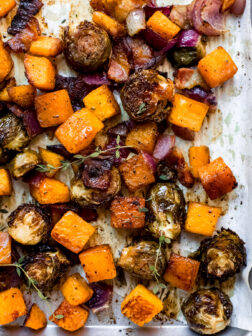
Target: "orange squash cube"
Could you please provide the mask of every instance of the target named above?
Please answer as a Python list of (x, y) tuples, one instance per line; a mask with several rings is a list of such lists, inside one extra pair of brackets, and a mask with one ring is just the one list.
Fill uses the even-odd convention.
[(76, 112), (70, 117), (61, 125), (57, 129), (55, 133), (57, 138), (70, 153), (77, 153), (88, 146), (92, 141), (96, 135), (104, 126), (102, 122), (92, 113), (88, 109), (84, 108)]
[(200, 60), (198, 64), (198, 70), (208, 85), (212, 88), (214, 88), (222, 84), (233, 77), (237, 73), (238, 69), (231, 57), (223, 47), (219, 47), (213, 51)]
[(179, 94), (175, 94), (173, 105), (172, 109), (167, 119), (170, 123), (175, 125), (181, 127), (187, 128), (193, 131), (199, 131), (201, 128), (204, 119), (208, 111), (209, 107), (208, 105), (189, 98), (183, 95)]
[(168, 40), (172, 39), (175, 36), (179, 33), (180, 29), (181, 28), (174, 23), (165, 15), (160, 11), (156, 11), (149, 19), (147, 22), (147, 27), (151, 29), (156, 33), (160, 35), (163, 39)]
[(89, 283), (96, 282), (104, 280), (114, 279), (116, 276), (116, 270), (111, 249), (109, 245), (100, 245), (88, 249), (79, 254), (79, 258), (84, 270)]
[(95, 11), (92, 18), (94, 23), (101, 27), (110, 35), (114, 38), (118, 38), (122, 37), (126, 35), (126, 30), (124, 26), (125, 25), (123, 25), (111, 17), (102, 12), (98, 11)]
[(64, 283), (61, 288), (61, 291), (64, 297), (70, 304), (74, 306), (82, 304), (90, 300), (93, 294), (93, 290), (89, 287), (85, 280), (81, 277), (79, 273), (75, 273), (70, 276), (67, 279)]
[(103, 85), (90, 92), (83, 100), (83, 101), (85, 105), (96, 117), (102, 121), (116, 115), (120, 113), (120, 109), (118, 104), (115, 99), (113, 94), (110, 90), (107, 85)]
[(223, 0), (222, 7), (222, 12), (226, 11), (228, 9), (234, 4), (235, 0)]
[(145, 213), (140, 211), (145, 207), (145, 199), (138, 197), (115, 197), (111, 204), (110, 210), (111, 216), (111, 226), (115, 228), (130, 229), (138, 229), (144, 227), (145, 223)]
[(39, 89), (44, 90), (53, 90), (55, 86), (55, 78), (56, 72), (54, 67), (50, 60), (44, 57), (39, 57), (33, 56), (26, 54), (24, 58), (25, 73), (29, 83)]
[(138, 154), (129, 159), (124, 161), (119, 167), (119, 169), (123, 177), (125, 183), (128, 188), (131, 192), (133, 192), (150, 184), (154, 182), (155, 182), (155, 177), (148, 163), (145, 159), (143, 154)]
[(11, 101), (19, 105), (24, 108), (27, 108), (33, 105), (34, 99), (36, 95), (36, 90), (33, 86), (29, 85), (23, 85), (19, 86), (13, 86), (6, 89), (11, 100)]
[(199, 178), (199, 176), (198, 169), (203, 166), (209, 163), (210, 162), (210, 158), (209, 149), (207, 146), (191, 146), (189, 150), (189, 159), (192, 173), (195, 178)]
[(34, 330), (38, 330), (46, 327), (47, 323), (46, 315), (45, 314), (37, 305), (38, 304), (33, 304), (30, 310), (24, 323), (24, 326)]
[[(74, 306), (70, 304), (69, 304), (65, 299), (55, 311), (54, 314), (49, 317), (49, 320), (53, 322), (65, 330), (73, 332), (83, 327), (88, 319), (89, 313), (87, 310), (79, 306)], [(57, 318), (57, 316), (62, 317), (63, 315), (63, 318)]]
[(0, 83), (5, 79), (12, 69), (13, 67), (13, 63), (12, 59), (10, 55), (5, 48), (0, 34), (0, 65), (1, 63), (0, 72)]
[(11, 239), (10, 235), (6, 232), (0, 232), (0, 264), (11, 264), (12, 259), (11, 252), (12, 252), (11, 247)]
[(218, 219), (220, 216), (222, 211), (221, 208), (208, 206), (209, 205), (194, 202), (190, 202), (189, 204), (186, 221), (185, 225), (185, 229), (186, 231), (207, 236), (212, 236), (215, 230)]
[(123, 315), (124, 315), (137, 325), (142, 327), (145, 324), (150, 322), (163, 308), (163, 304), (161, 300), (149, 290), (142, 285), (139, 284), (126, 297), (123, 301), (121, 305), (121, 311)]
[(62, 90), (56, 91), (44, 94), (36, 97), (35, 100), (35, 108), (37, 113), (37, 117), (41, 127), (52, 127), (57, 126), (61, 124), (67, 120), (74, 112), (71, 103), (67, 90)]
[(163, 277), (165, 281), (169, 282), (173, 286), (181, 289), (187, 291), (192, 291), (194, 287), (198, 272), (200, 264), (198, 261), (188, 258), (172, 253), (168, 263), (168, 265)]
[(30, 47), (29, 53), (36, 56), (53, 57), (57, 56), (61, 53), (63, 49), (63, 45), (62, 41), (58, 38), (46, 36), (39, 36), (37, 40), (33, 41)]
[(25, 315), (27, 312), (27, 310), (22, 293), (18, 288), (10, 288), (10, 289), (0, 292), (0, 325), (4, 325), (14, 321), (19, 317)]
[(0, 196), (2, 196), (11, 195), (12, 191), (12, 184), (11, 179), (9, 173), (6, 169), (0, 169)]
[[(50, 165), (56, 168), (61, 167), (62, 165), (61, 161), (65, 160), (64, 159), (64, 157), (58, 154), (48, 150), (44, 148), (39, 147), (39, 153), (41, 157), (43, 163), (47, 165)], [(52, 177), (60, 170), (58, 169), (54, 169), (47, 172), (45, 173), (47, 177)]]
[(0, 5), (0, 18), (1, 18), (8, 14), (8, 12), (12, 10), (16, 5), (16, 4), (15, 0), (1, 0)]
[(67, 211), (63, 216), (56, 224), (51, 232), (52, 238), (65, 247), (74, 253), (78, 253), (82, 251), (87, 242), (93, 234), (95, 232), (95, 228), (90, 224), (85, 221), (73, 211)]
[(238, 185), (234, 176), (231, 170), (225, 163), (223, 159), (220, 157), (210, 163), (198, 169), (199, 173), (199, 177), (203, 187), (211, 200), (217, 199), (222, 196), (231, 191)]

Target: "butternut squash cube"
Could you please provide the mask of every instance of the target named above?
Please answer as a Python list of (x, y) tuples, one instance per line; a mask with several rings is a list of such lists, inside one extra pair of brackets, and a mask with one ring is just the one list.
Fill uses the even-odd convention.
[(143, 151), (144, 152), (148, 152), (146, 153), (152, 154), (154, 149), (158, 134), (157, 124), (154, 122), (146, 122), (148, 123), (140, 124), (138, 125), (131, 130), (128, 134), (126, 138), (125, 144), (126, 146), (130, 146), (137, 150), (139, 152)]
[[(42, 161), (45, 165), (50, 165), (56, 168), (61, 167), (62, 165), (61, 161), (65, 160), (64, 159), (64, 157), (58, 154), (48, 150), (44, 148), (39, 147), (39, 151)], [(50, 171), (45, 173), (47, 177), (52, 177), (57, 173), (59, 169), (54, 169)]]
[(8, 12), (12, 10), (16, 5), (16, 4), (15, 0), (1, 0), (0, 5), (0, 18), (1, 18), (8, 14)]
[(189, 159), (192, 173), (195, 178), (199, 178), (199, 176), (198, 169), (203, 166), (209, 163), (210, 162), (210, 158), (209, 149), (207, 146), (191, 146), (189, 150)]
[(30, 47), (29, 53), (36, 56), (53, 57), (55, 57), (61, 53), (63, 49), (63, 45), (62, 41), (58, 38), (46, 36), (39, 36), (37, 40), (33, 41)]
[(5, 79), (12, 69), (13, 67), (13, 63), (12, 59), (10, 55), (5, 48), (0, 34), (0, 65), (1, 63), (0, 70), (0, 83)]
[(11, 195), (12, 191), (12, 184), (11, 179), (9, 173), (6, 169), (0, 169), (0, 196), (2, 196)]
[(37, 305), (38, 304), (33, 304), (24, 323), (24, 326), (30, 328), (34, 330), (38, 330), (46, 327), (47, 323), (46, 315), (45, 314)]
[(79, 258), (84, 270), (89, 283), (96, 282), (104, 280), (114, 279), (116, 276), (116, 270), (111, 249), (109, 245), (100, 245), (88, 249), (79, 254)]
[(68, 91), (64, 89), (62, 90), (56, 91), (44, 94), (36, 97), (35, 100), (35, 108), (37, 113), (37, 117), (41, 127), (45, 127), (44, 128), (57, 126), (61, 124), (67, 120), (74, 112), (71, 103), (68, 92)]
[(95, 232), (95, 228), (90, 224), (85, 221), (73, 211), (67, 211), (63, 216), (56, 224), (53, 229), (51, 233), (52, 238), (65, 247), (74, 253), (78, 253), (82, 251), (87, 242), (93, 234)]
[(234, 4), (235, 0), (223, 0), (222, 7), (222, 12), (226, 11), (227, 10)]
[(198, 70), (208, 85), (212, 88), (214, 88), (222, 84), (233, 77), (237, 73), (238, 69), (231, 57), (223, 47), (219, 47), (213, 51), (200, 60), (198, 64)]
[(102, 122), (92, 113), (88, 109), (84, 108), (74, 113), (74, 114), (70, 117), (61, 125), (57, 129), (55, 133), (57, 138), (70, 153), (77, 153), (88, 146), (93, 140), (96, 135), (104, 126)]
[(70, 276), (67, 279), (64, 283), (61, 288), (61, 291), (64, 297), (70, 304), (74, 306), (82, 304), (90, 300), (93, 294), (93, 290), (89, 287), (85, 280), (81, 277), (79, 273), (75, 273)]
[(177, 126), (187, 128), (193, 131), (199, 131), (201, 128), (204, 119), (208, 111), (209, 107), (208, 105), (189, 98), (183, 95), (179, 94), (175, 94), (173, 105), (171, 112), (168, 117), (168, 122)]
[(0, 264), (11, 264), (12, 259), (11, 252), (12, 252), (11, 247), (11, 239), (10, 235), (6, 232), (0, 232)]
[(137, 325), (142, 327), (145, 324), (150, 322), (158, 313), (162, 311), (163, 307), (163, 304), (161, 300), (149, 290), (142, 285), (139, 284), (126, 297), (123, 301), (121, 305), (121, 311), (123, 315), (124, 315)]
[(210, 163), (198, 169), (200, 181), (201, 181), (202, 185), (210, 199), (213, 200), (218, 198), (233, 190), (237, 185), (236, 179), (233, 174), (231, 170), (225, 163), (223, 159), (220, 157)]
[(185, 225), (185, 229), (186, 231), (207, 236), (212, 236), (215, 230), (218, 219), (221, 214), (221, 208), (208, 206), (204, 204), (194, 202), (190, 202), (189, 204), (186, 221)]
[(0, 292), (0, 325), (4, 325), (14, 321), (15, 320), (19, 317), (25, 315), (27, 312), (27, 310), (22, 293), (18, 288), (10, 288), (10, 289)]
[(148, 163), (145, 159), (143, 154), (138, 154), (129, 159), (124, 161), (119, 167), (119, 169), (123, 177), (125, 183), (128, 188), (131, 192), (133, 192), (150, 184), (154, 182), (155, 182), (155, 177)]
[(122, 37), (126, 35), (126, 30), (124, 26), (125, 25), (123, 25), (111, 17), (102, 12), (98, 11), (95, 11), (92, 18), (94, 23), (101, 27), (110, 35), (114, 38), (118, 38)]
[(14, 86), (7, 88), (8, 94), (11, 100), (11, 101), (24, 108), (27, 108), (33, 105), (34, 99), (36, 95), (36, 90), (33, 86), (29, 85), (23, 85), (19, 86)]
[(111, 216), (111, 226), (115, 228), (130, 229), (138, 229), (144, 227), (145, 223), (145, 212), (140, 211), (145, 208), (145, 199), (138, 197), (115, 197), (111, 204), (110, 210)]
[(172, 253), (168, 263), (168, 265), (163, 277), (165, 281), (169, 282), (173, 286), (181, 289), (187, 291), (192, 291), (194, 287), (198, 272), (200, 264), (198, 261), (189, 258), (183, 257), (174, 253)]
[(83, 101), (85, 105), (96, 117), (102, 121), (116, 115), (120, 113), (120, 109), (118, 104), (115, 99), (113, 94), (110, 90), (107, 85), (102, 85), (88, 94), (83, 100)]
[[(70, 304), (69, 304), (65, 299), (55, 311), (54, 314), (49, 317), (49, 320), (53, 322), (65, 330), (73, 332), (83, 327), (85, 324), (88, 318), (89, 312), (85, 309), (79, 306), (74, 306)], [(62, 317), (63, 315), (63, 318), (57, 318), (57, 316)]]
[(156, 33), (160, 35), (163, 39), (168, 40), (172, 39), (173, 37), (177, 35), (180, 30), (181, 30), (179, 26), (174, 23), (165, 15), (160, 11), (156, 11), (149, 19), (147, 22), (147, 27), (154, 31)]
[(11, 99), (9, 95), (7, 90), (11, 87), (16, 86), (16, 81), (14, 77), (10, 77), (7, 82), (6, 86), (0, 91), (0, 101), (3, 102), (11, 102)]
[(69, 202), (70, 200), (70, 193), (68, 188), (67, 185), (62, 182), (55, 179), (45, 177), (45, 178), (41, 179), (39, 183), (35, 185), (31, 184), (30, 185), (30, 192), (33, 198), (41, 204), (49, 204), (62, 203)]
[(56, 72), (54, 67), (50, 60), (44, 57), (38, 57), (26, 54), (24, 58), (25, 73), (29, 83), (39, 89), (44, 90), (53, 90), (55, 86), (55, 78)]

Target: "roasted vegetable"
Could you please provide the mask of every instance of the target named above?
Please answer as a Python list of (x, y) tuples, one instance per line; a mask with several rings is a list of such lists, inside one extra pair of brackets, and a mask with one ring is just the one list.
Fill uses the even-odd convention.
[(185, 317), (190, 328), (196, 332), (200, 334), (204, 334), (208, 335), (215, 334), (225, 329), (229, 324), (233, 309), (232, 304), (228, 296), (218, 289), (213, 288), (211, 289), (200, 289), (190, 295), (184, 302), (182, 306), (182, 311)]
[(177, 172), (175, 168), (166, 161), (164, 160), (165, 161), (160, 161), (157, 166), (157, 176), (159, 181), (161, 182), (165, 181), (166, 182), (171, 182), (175, 183), (177, 179)]
[(210, 157), (209, 148), (206, 146), (193, 146), (189, 148), (189, 159), (192, 173), (195, 178), (199, 178), (199, 176), (198, 169), (203, 166), (208, 164), (210, 161)]
[(2, 196), (11, 195), (12, 191), (12, 184), (11, 179), (9, 173), (6, 169), (0, 169), (0, 196)]
[(12, 10), (16, 5), (16, 4), (15, 0), (3, 0), (0, 5), (0, 18), (1, 18), (8, 14), (8, 12)]
[(47, 321), (45, 313), (35, 304), (33, 304), (25, 320), (24, 325), (26, 327), (30, 328), (34, 330), (38, 330), (43, 328), (46, 327), (47, 323)]
[(11, 264), (12, 260), (12, 255), (11, 242), (11, 238), (7, 232), (0, 232), (0, 265), (3, 264)]
[(109, 159), (90, 158), (86, 160), (85, 161), (83, 165), (82, 178), (85, 187), (99, 190), (103, 191), (107, 190), (110, 184), (111, 180), (111, 170), (113, 162)]
[(0, 143), (3, 149), (19, 151), (27, 145), (30, 139), (28, 137), (26, 132), (20, 119), (19, 119), (12, 113), (7, 113), (4, 117), (0, 118)]
[(184, 223), (185, 215), (185, 201), (183, 193), (181, 189), (177, 185), (170, 183), (157, 183), (150, 191), (150, 208), (155, 218), (148, 226), (149, 229), (155, 237), (165, 236), (166, 238), (175, 239), (179, 235), (181, 231), (181, 227)]
[(165, 15), (160, 11), (156, 11), (149, 19), (147, 22), (147, 27), (154, 31), (156, 33), (164, 39), (168, 41), (172, 39), (173, 37), (177, 35), (181, 28), (174, 23)]
[(56, 169), (52, 169), (51, 171), (46, 172), (46, 176), (48, 177), (52, 177), (57, 173), (59, 169), (56, 168), (63, 166), (61, 161), (65, 160), (63, 156), (48, 150), (44, 148), (39, 147), (39, 153), (41, 157), (42, 161), (45, 165), (50, 165), (54, 167)]
[(58, 278), (62, 276), (65, 271), (70, 264), (69, 260), (66, 257), (60, 250), (47, 248), (47, 250), (45, 251), (34, 252), (34, 254), (31, 254), (25, 258), (23, 262), (24, 264), (24, 269), (30, 278), (36, 281), (36, 286), (42, 290), (48, 290), (52, 289)]
[(36, 89), (30, 85), (23, 85), (19, 86), (14, 86), (7, 88), (8, 94), (12, 102), (13, 102), (19, 105), (24, 108), (27, 108), (33, 105), (34, 99), (36, 95)]
[[(133, 9), (140, 8), (144, 5), (146, 4), (146, 0), (103, 0), (105, 1), (100, 1), (103, 5), (107, 13), (113, 17), (114, 17), (120, 22), (124, 22), (126, 19), (128, 15)], [(95, 1), (96, 0), (91, 1), (94, 3)]]
[[(9, 79), (1, 83), (0, 100), (2, 102), (7, 102), (5, 103), (11, 102), (11, 99), (8, 93), (8, 88), (10, 88), (16, 86), (16, 81), (14, 77), (10, 77)], [(5, 86), (2, 86), (3, 85)]]
[(98, 246), (92, 247), (88, 249), (79, 254), (80, 263), (83, 267), (85, 273), (89, 283), (94, 282), (105, 280), (114, 279), (116, 276), (116, 270), (111, 249), (109, 245), (100, 245)]
[(19, 317), (24, 315), (27, 313), (27, 309), (24, 300), (22, 293), (18, 288), (10, 288), (10, 289), (0, 292), (0, 325), (4, 325), (14, 321), (15, 320)]
[(83, 181), (80, 179), (73, 179), (71, 182), (71, 189), (70, 187), (71, 195), (71, 199), (77, 203), (81, 206), (98, 206), (103, 204), (109, 201), (120, 191), (121, 187), (121, 181), (119, 172), (117, 168), (113, 167), (111, 171), (111, 180), (108, 189), (105, 191), (101, 191), (97, 189), (89, 189), (85, 187)]
[(5, 79), (12, 69), (13, 67), (13, 63), (12, 59), (10, 55), (5, 48), (0, 35), (0, 60), (1, 64), (0, 75), (0, 83)]
[(172, 101), (174, 96), (174, 85), (172, 81), (158, 74), (158, 72), (154, 70), (140, 70), (131, 75), (121, 91), (121, 98), (124, 109), (133, 120), (140, 121), (149, 120), (160, 121), (164, 119), (168, 112), (167, 107), (168, 101)]
[(0, 149), (0, 164), (3, 165), (1, 164), (6, 164), (13, 156), (13, 152), (7, 151), (9, 150), (4, 150), (1, 146)]
[(165, 254), (163, 249), (159, 248), (159, 244), (153, 241), (143, 241), (131, 246), (123, 248), (123, 249), (117, 264), (121, 267), (126, 271), (139, 278), (151, 280), (151, 279), (155, 280), (155, 276), (151, 270), (155, 268), (157, 271), (156, 273), (162, 276), (164, 272), (166, 264)]
[(111, 43), (108, 35), (106, 31), (102, 28), (88, 21), (84, 21), (79, 24), (75, 31), (71, 31), (69, 27), (65, 28), (63, 41), (64, 49), (64, 54), (67, 61), (71, 67), (77, 71), (82, 72), (87, 72), (94, 71), (103, 65), (106, 61), (110, 55), (111, 51)]
[(32, 55), (39, 56), (50, 57), (54, 57), (58, 55), (62, 52), (63, 48), (63, 45), (61, 40), (57, 38), (53, 37), (45, 36), (41, 36), (35, 41), (33, 41), (30, 47), (29, 51)]
[(149, 290), (142, 285), (137, 285), (137, 287), (128, 294), (121, 304), (121, 312), (128, 318), (137, 325), (142, 326), (147, 323), (151, 321), (163, 308), (162, 301)]
[(126, 35), (126, 31), (125, 26), (120, 23), (114, 19), (104, 13), (99, 11), (95, 11), (92, 16), (93, 22), (102, 28), (110, 35), (114, 38), (118, 38), (122, 37)]
[(214, 237), (203, 240), (195, 256), (197, 260), (201, 261), (201, 271), (206, 278), (219, 280), (224, 281), (237, 273), (241, 272), (242, 267), (246, 265), (246, 250), (244, 244), (245, 244), (236, 233), (229, 229), (222, 228)]
[(75, 273), (68, 277), (64, 283), (61, 288), (61, 291), (66, 300), (72, 305), (76, 306), (84, 303), (91, 299), (92, 295), (93, 295), (93, 291), (87, 284), (85, 280), (81, 277), (79, 273)]
[(37, 152), (36, 152), (32, 150), (27, 150), (25, 151), (17, 154), (10, 163), (9, 165), (9, 169), (12, 176), (16, 179), (18, 179), (36, 167), (36, 166), (39, 162), (39, 158)]
[(189, 67), (195, 65), (204, 55), (202, 48), (197, 49), (195, 48), (176, 48), (172, 53), (170, 59), (173, 65), (178, 68), (181, 67)]

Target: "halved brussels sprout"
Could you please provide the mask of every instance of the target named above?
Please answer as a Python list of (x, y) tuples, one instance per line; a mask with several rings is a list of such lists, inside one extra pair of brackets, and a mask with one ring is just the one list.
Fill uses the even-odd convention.
[(28, 150), (21, 153), (18, 153), (10, 163), (9, 168), (12, 175), (15, 179), (17, 179), (21, 177), (31, 170), (34, 169), (39, 162), (39, 158), (38, 153), (32, 150)]
[(109, 201), (120, 191), (121, 187), (121, 180), (119, 172), (117, 168), (112, 167), (111, 174), (111, 180), (108, 189), (105, 191), (101, 191), (97, 189), (90, 189), (85, 187), (83, 181), (80, 179), (75, 179), (71, 181), (71, 189), (70, 187), (71, 195), (71, 199), (75, 202), (82, 206), (86, 206), (90, 205), (97, 206), (101, 205)]
[(19, 151), (23, 148), (29, 143), (30, 139), (27, 134), (24, 128), (21, 120), (16, 117), (13, 113), (9, 113), (4, 116), (5, 117), (0, 118), (0, 144), (4, 149), (11, 150)]
[(222, 228), (214, 237), (203, 240), (197, 252), (196, 253), (195, 258), (201, 261), (201, 270), (204, 276), (210, 279), (215, 279), (220, 281), (224, 281), (241, 271), (242, 267), (246, 265), (246, 250), (244, 244), (245, 244), (236, 233), (229, 229)]
[(157, 183), (150, 191), (150, 209), (153, 214), (155, 218), (147, 227), (156, 238), (163, 236), (170, 239), (175, 239), (179, 235), (181, 231), (181, 227), (184, 223), (185, 217), (185, 201), (184, 196), (182, 191), (176, 184), (170, 183)]
[(197, 64), (199, 60), (205, 56), (205, 45), (201, 42), (200, 42), (194, 47), (188, 47), (176, 48), (171, 55), (171, 61), (174, 66), (178, 68), (183, 67), (189, 67)]
[(26, 245), (36, 245), (42, 241), (46, 241), (49, 232), (51, 228), (50, 219), (46, 213), (39, 207), (35, 205), (31, 204), (24, 204), (19, 206), (16, 210), (11, 213), (8, 219), (8, 232), (13, 239), (21, 244)]
[(149, 279), (147, 280), (155, 279), (151, 266), (155, 267), (160, 277), (164, 272), (166, 264), (165, 254), (162, 248), (159, 250), (159, 244), (153, 241), (143, 241), (131, 246), (123, 248), (120, 258), (117, 265), (121, 267), (125, 270), (135, 276), (144, 279)]
[(191, 294), (182, 305), (182, 311), (185, 317), (190, 328), (196, 332), (202, 334), (206, 335), (210, 335), (215, 334), (225, 329), (229, 324), (233, 309), (232, 304), (228, 296), (218, 289), (201, 289)]

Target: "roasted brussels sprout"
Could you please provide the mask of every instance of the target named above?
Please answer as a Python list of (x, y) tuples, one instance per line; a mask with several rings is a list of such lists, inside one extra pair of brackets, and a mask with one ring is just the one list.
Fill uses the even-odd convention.
[(35, 167), (39, 162), (39, 158), (38, 153), (32, 150), (28, 150), (21, 153), (18, 153), (10, 163), (9, 168), (10, 171), (12, 175), (15, 179), (17, 179), (21, 177), (31, 170), (35, 168)]
[(189, 67), (197, 64), (199, 60), (205, 56), (205, 47), (203, 43), (199, 42), (196, 47), (187, 47), (177, 48), (171, 53), (171, 57), (170, 59), (173, 65), (178, 68), (183, 67)]
[(157, 71), (149, 69), (150, 70), (141, 70), (134, 73), (125, 84), (121, 92), (121, 98), (124, 109), (132, 119), (136, 121), (153, 120), (159, 122), (166, 118), (169, 108), (168, 101), (172, 101), (174, 93), (174, 86), (171, 80), (167, 79), (159, 74)]
[(165, 236), (166, 238), (175, 239), (179, 235), (181, 231), (181, 227), (184, 223), (185, 217), (185, 201), (183, 193), (181, 189), (176, 185), (172, 183), (157, 183), (150, 191), (150, 209), (155, 218), (148, 226), (149, 229), (153, 235), (157, 238), (161, 236)]
[(63, 41), (64, 45), (64, 54), (69, 65), (75, 70), (81, 72), (87, 72), (94, 71), (104, 64), (110, 55), (111, 51), (111, 43), (108, 35), (106, 31), (100, 27), (88, 21), (83, 21), (85, 22), (80, 23), (76, 30), (71, 32), (68, 26), (65, 29)]
[(210, 335), (215, 334), (225, 329), (229, 324), (233, 309), (232, 304), (228, 296), (218, 289), (212, 288), (214, 289), (201, 289), (191, 294), (185, 301), (182, 306), (182, 311), (185, 317), (190, 328), (196, 332), (202, 334)]
[(15, 210), (11, 213), (8, 219), (8, 232), (12, 238), (21, 244), (26, 245), (35, 245), (46, 240), (48, 238), (48, 234), (51, 228), (50, 219), (46, 213), (39, 207), (35, 205), (31, 204), (24, 204), (20, 206)]
[(63, 274), (66, 270), (70, 263), (66, 256), (58, 249), (48, 249), (50, 250), (38, 252), (26, 257), (23, 262), (24, 264), (24, 269), (28, 276), (32, 279), (36, 281), (36, 286), (42, 290), (48, 290), (52, 289), (58, 278), (62, 277)]
[(202, 241), (198, 251), (196, 253), (195, 258), (201, 261), (201, 271), (206, 278), (211, 279), (215, 279), (221, 281), (225, 281), (230, 277), (241, 271), (242, 267), (246, 265), (246, 250), (243, 242), (236, 233), (229, 229), (222, 228), (214, 237), (206, 239)]
[(10, 155), (13, 153), (9, 152), (11, 151), (5, 150), (1, 147), (0, 148), (0, 164), (4, 164), (6, 163), (10, 160), (13, 155)]
[(177, 173), (175, 169), (169, 163), (165, 161), (161, 161), (158, 163), (157, 170), (157, 176), (160, 181), (163, 181), (176, 182), (177, 178)]
[(71, 199), (75, 202), (82, 206), (98, 206), (103, 204), (109, 201), (120, 191), (121, 187), (121, 180), (119, 172), (117, 168), (113, 167), (111, 170), (111, 178), (109, 186), (107, 190), (103, 191), (96, 189), (90, 189), (85, 187), (83, 181), (80, 179), (76, 179), (72, 180), (70, 189), (71, 193)]
[(156, 267), (158, 273), (161, 277), (164, 272), (166, 264), (165, 254), (162, 248), (159, 251), (159, 244), (153, 241), (143, 241), (131, 246), (123, 248), (120, 258), (118, 262), (118, 265), (128, 272), (137, 277), (150, 280), (155, 278), (151, 270), (151, 266)]
[(4, 117), (0, 118), (0, 145), (1, 145), (3, 149), (19, 151), (27, 145), (30, 139), (29, 138), (22, 124), (22, 121), (15, 116), (15, 115), (11, 113), (7, 113)]

